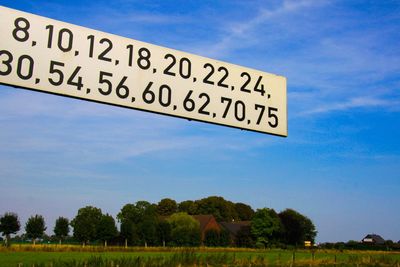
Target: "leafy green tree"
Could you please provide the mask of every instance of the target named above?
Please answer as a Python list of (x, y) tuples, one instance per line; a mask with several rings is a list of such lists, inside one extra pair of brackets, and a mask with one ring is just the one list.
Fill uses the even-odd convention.
[(137, 201), (136, 204), (136, 222), (140, 222), (143, 218), (146, 212), (149, 208), (153, 209), (150, 211), (154, 211), (156, 208), (156, 206), (155, 205), (150, 203), (146, 201)]
[(69, 221), (67, 218), (63, 217), (60, 217), (56, 220), (54, 230), (55, 235), (59, 240), (60, 245), (64, 239), (68, 236), (70, 230), (69, 227)]
[(26, 233), (27, 237), (32, 239), (34, 246), (37, 238), (41, 238), (43, 235), (45, 230), (46, 230), (44, 217), (40, 215), (34, 215), (36, 216), (31, 216), (26, 223), (25, 228)]
[(73, 227), (73, 233), (74, 237), (84, 245), (91, 241), (95, 240), (97, 236), (97, 229), (101, 219), (102, 215), (101, 209), (91, 206), (86, 206), (86, 207), (79, 209), (77, 214), (71, 222), (71, 226)]
[(142, 219), (147, 208), (148, 208), (152, 206), (155, 206), (150, 203), (146, 201), (138, 201), (134, 204), (127, 204), (123, 206), (121, 210), (117, 215), (117, 219), (120, 221), (127, 220), (131, 221), (136, 224), (137, 223), (139, 223)]
[(135, 239), (136, 235), (135, 226), (133, 222), (129, 220), (122, 220), (120, 226), (120, 237), (122, 237), (125, 241), (125, 247), (129, 246), (127, 245), (132, 245)]
[(117, 218), (120, 223), (120, 235), (125, 241), (125, 246), (129, 245), (133, 245), (134, 241), (136, 238), (136, 232), (137, 234), (135, 223), (136, 222), (137, 210), (135, 204), (127, 204), (122, 207), (121, 211), (117, 214)]
[(120, 212), (117, 214), (117, 218), (119, 222), (125, 221), (129, 221), (134, 222), (135, 220), (136, 212), (136, 208), (135, 204), (127, 204), (122, 207)]
[(204, 245), (208, 247), (215, 247), (219, 246), (220, 240), (220, 235), (219, 231), (218, 231), (214, 229), (211, 229), (205, 232), (204, 242)]
[(160, 220), (158, 224), (158, 231), (157, 235), (159, 240), (158, 239), (158, 244), (162, 245), (164, 248), (166, 245), (166, 244), (170, 243), (171, 239), (171, 226), (169, 222), (165, 220)]
[(117, 218), (121, 224), (121, 235), (125, 240), (125, 244), (136, 245), (143, 245), (151, 244), (155, 243), (157, 239), (156, 235), (157, 231), (157, 215), (156, 210), (157, 206), (146, 201), (139, 201), (134, 204), (128, 204), (124, 205), (120, 212), (118, 213)]
[(231, 241), (230, 237), (229, 232), (225, 230), (220, 230), (220, 231), (213, 229), (211, 229), (205, 232), (204, 245), (210, 247), (225, 247), (230, 245)]
[(199, 213), (197, 211), (197, 203), (191, 200), (187, 200), (182, 202), (178, 204), (178, 212), (185, 212), (190, 215), (198, 215)]
[(314, 242), (316, 236), (316, 232), (315, 227), (311, 220), (307, 217), (292, 209), (287, 209), (278, 214), (284, 227), (283, 235), (283, 239), (285, 243), (292, 245), (303, 245), (305, 241), (310, 241)]
[(250, 248), (255, 246), (255, 242), (253, 237), (251, 233), (251, 227), (243, 227), (237, 232), (235, 240), (235, 245), (238, 247), (246, 247)]
[(244, 221), (250, 221), (254, 215), (255, 212), (254, 211), (249, 205), (242, 203), (235, 203), (234, 206), (239, 220)]
[(2, 216), (0, 218), (0, 233), (2, 233), (5, 237), (5, 242), (6, 246), (10, 246), (10, 235), (12, 234), (16, 234), (20, 229), (20, 224), (17, 213), (7, 212)]
[(315, 226), (311, 220), (308, 217), (304, 216), (305, 217), (303, 227), (305, 234), (305, 240), (311, 241), (313, 244), (315, 241), (315, 239), (318, 232), (317, 231)]
[(169, 198), (163, 198), (157, 205), (157, 213), (162, 216), (169, 216), (177, 212), (177, 208), (178, 208), (176, 201)]
[(143, 243), (146, 248), (148, 245), (152, 245), (152, 246), (156, 245), (158, 238), (157, 239), (158, 221), (157, 206), (153, 205), (151, 205), (146, 207), (142, 216), (142, 217), (137, 225), (141, 246)]
[(215, 196), (209, 196), (211, 197), (204, 198), (200, 200), (196, 201), (197, 205), (197, 214), (211, 214), (215, 217), (217, 221), (228, 221), (237, 220), (238, 218), (237, 212), (236, 212), (234, 203), (228, 201), (221, 197)]
[(231, 245), (232, 240), (231, 239), (230, 233), (226, 230), (222, 229), (219, 234), (220, 234), (219, 239), (219, 246), (223, 247), (227, 247)]
[(200, 245), (201, 236), (200, 233), (200, 226), (199, 222), (192, 217), (186, 213), (180, 212), (181, 213), (176, 213), (172, 215), (168, 218), (168, 222), (170, 223), (171, 227), (171, 235), (172, 243), (177, 246), (196, 246)]
[(104, 216), (103, 214), (100, 220), (97, 229), (97, 237), (98, 239), (103, 241), (104, 242), (104, 246), (107, 247), (107, 242), (114, 238), (118, 236), (118, 231), (115, 222), (114, 218), (110, 215), (109, 214), (105, 214)]
[(255, 237), (257, 246), (262, 247), (273, 244), (278, 241), (279, 237), (283, 231), (283, 227), (279, 217), (277, 213), (272, 209), (265, 208), (261, 209), (258, 209), (255, 213), (251, 222), (251, 234)]

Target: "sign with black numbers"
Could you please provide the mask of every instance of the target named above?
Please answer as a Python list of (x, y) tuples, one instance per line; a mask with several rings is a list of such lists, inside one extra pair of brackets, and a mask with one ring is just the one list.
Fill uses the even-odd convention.
[(272, 74), (134, 40), (46, 18), (0, 6), (0, 83), (49, 93), (162, 114), (282, 136), (287, 136), (287, 109), (286, 78)]

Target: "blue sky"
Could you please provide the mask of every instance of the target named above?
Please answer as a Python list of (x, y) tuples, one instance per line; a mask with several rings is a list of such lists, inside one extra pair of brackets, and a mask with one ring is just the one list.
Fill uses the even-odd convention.
[(2, 1), (0, 5), (107, 32), (285, 76), (288, 80), (288, 115), (289, 136), (285, 138), (179, 119), (7, 87), (0, 85), (0, 212), (13, 211), (19, 214), (23, 224), (30, 215), (38, 213), (45, 216), (50, 231), (58, 215), (73, 218), (80, 207), (94, 205), (115, 216), (124, 204), (144, 200), (157, 202), (166, 196), (180, 201), (218, 195), (235, 202), (246, 202), (254, 208), (270, 207), (278, 211), (293, 208), (309, 216), (318, 228), (318, 242), (359, 240), (369, 233), (381, 234), (385, 239), (400, 240), (400, 140), (400, 3), (396, 1), (347, 1), (333, 0), (263, 1), (259, 0), (239, 1), (102, 1)]

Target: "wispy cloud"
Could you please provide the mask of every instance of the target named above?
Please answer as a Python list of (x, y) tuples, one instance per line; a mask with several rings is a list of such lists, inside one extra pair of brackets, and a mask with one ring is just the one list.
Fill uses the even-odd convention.
[[(399, 240), (398, 219), (393, 213), (399, 200), (399, 118), (400, 104), (400, 37), (400, 15), (396, 1), (251, 0), (247, 1), (162, 1), (99, 0), (61, 1), (19, 1), (5, 0), (6, 5), (18, 9), (99, 30), (219, 59), (229, 62), (286, 76), (288, 80), (289, 137), (285, 139), (147, 113), (22, 90), (0, 87), (0, 213), (9, 210), (18, 212), (24, 221), (33, 212), (43, 214), (53, 222), (60, 215), (73, 217), (79, 207), (90, 203), (114, 214), (123, 204), (143, 199), (155, 201), (168, 196), (178, 200), (191, 199), (214, 194), (254, 204), (282, 209), (290, 206), (311, 216), (317, 225), (321, 241), (345, 241), (369, 229), (385, 229), (388, 238)], [(340, 214), (351, 213), (362, 224), (352, 225)], [(337, 237), (337, 224), (345, 230)], [(370, 214), (379, 214), (375, 223)], [(338, 203), (329, 200), (333, 198), (341, 199)], [(370, 212), (365, 212), (366, 204)]]
[[(299, 116), (304, 116), (316, 114), (327, 113), (334, 111), (343, 111), (356, 108), (371, 108), (380, 107), (384, 108), (399, 107), (400, 105), (400, 100), (396, 100), (382, 99), (365, 96), (363, 97), (352, 98), (343, 102), (331, 103), (327, 103), (310, 110), (302, 112)], [(396, 110), (399, 111), (399, 109)]]
[[(288, 80), (289, 101), (290, 109), (296, 115), (308, 116), (340, 110), (382, 107), (389, 111), (398, 111), (399, 95), (395, 92), (399, 90), (399, 86), (392, 82), (400, 71), (400, 57), (399, 40), (396, 34), (400, 29), (399, 25), (392, 22), (400, 19), (398, 15), (382, 15), (374, 17), (358, 12), (350, 13), (331, 1), (282, 1), (277, 7), (268, 9), (259, 3), (258, 15), (250, 19), (228, 20), (220, 25), (224, 29), (218, 41), (200, 46), (196, 51), (205, 51), (206, 55), (228, 60), (232, 58), (237, 61), (253, 67), (286, 76)], [(301, 102), (295, 101), (301, 98)]]
[[(63, 173), (100, 164), (122, 163), (152, 155), (153, 156), (171, 158), (186, 154), (204, 153), (218, 149), (219, 152), (212, 155), (213, 158), (229, 158), (229, 151), (249, 151), (253, 148), (275, 144), (262, 136), (257, 136), (245, 142), (246, 134), (238, 130), (225, 130), (230, 134), (226, 134), (217, 126), (210, 126), (203, 123), (188, 122), (182, 119), (178, 119), (115, 107), (108, 106), (39, 93), (2, 87), (3, 93), (0, 99), (0, 125), (8, 125), (0, 131), (0, 164), (3, 168), (3, 173), (16, 169), (28, 173), (30, 169), (45, 169), (45, 165), (51, 164), (50, 172)], [(199, 132), (188, 132), (191, 127), (195, 127)], [(70, 166), (64, 166), (63, 162), (68, 162)]]
[(256, 40), (256, 42), (263, 42), (263, 40), (259, 40), (255, 31), (256, 29), (271, 20), (279, 19), (281, 17), (308, 7), (317, 6), (328, 3), (325, 1), (303, 0), (297, 1), (286, 0), (277, 8), (271, 9), (267, 9), (261, 6), (258, 15), (251, 19), (246, 21), (230, 21), (223, 26), (227, 29), (220, 38), (220, 40), (207, 48), (207, 56), (214, 57), (228, 54), (232, 50), (236, 48), (241, 47), (243, 42), (246, 43), (250, 40)]
[(189, 18), (188, 18), (184, 16), (168, 15), (162, 14), (158, 14), (146, 13), (148, 14), (142, 13), (139, 13), (135, 14), (130, 14), (124, 18), (126, 21), (133, 22), (151, 24), (166, 24), (164, 23), (171, 24), (184, 23), (188, 21)]

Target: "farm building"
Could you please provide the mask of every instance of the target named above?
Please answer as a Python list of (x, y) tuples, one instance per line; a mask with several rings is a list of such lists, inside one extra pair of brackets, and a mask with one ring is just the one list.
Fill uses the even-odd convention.
[(245, 231), (250, 232), (250, 221), (239, 221), (237, 222), (222, 222), (220, 223), (229, 233), (232, 244), (235, 244), (237, 239), (241, 232)]
[(200, 224), (201, 238), (202, 242), (204, 241), (205, 237), (205, 233), (209, 230), (215, 230), (219, 232), (221, 231), (221, 227), (220, 226), (213, 215), (192, 215), (193, 218), (197, 220)]
[(369, 234), (362, 239), (362, 243), (369, 244), (384, 244), (385, 242), (385, 241), (380, 235), (374, 234)]

